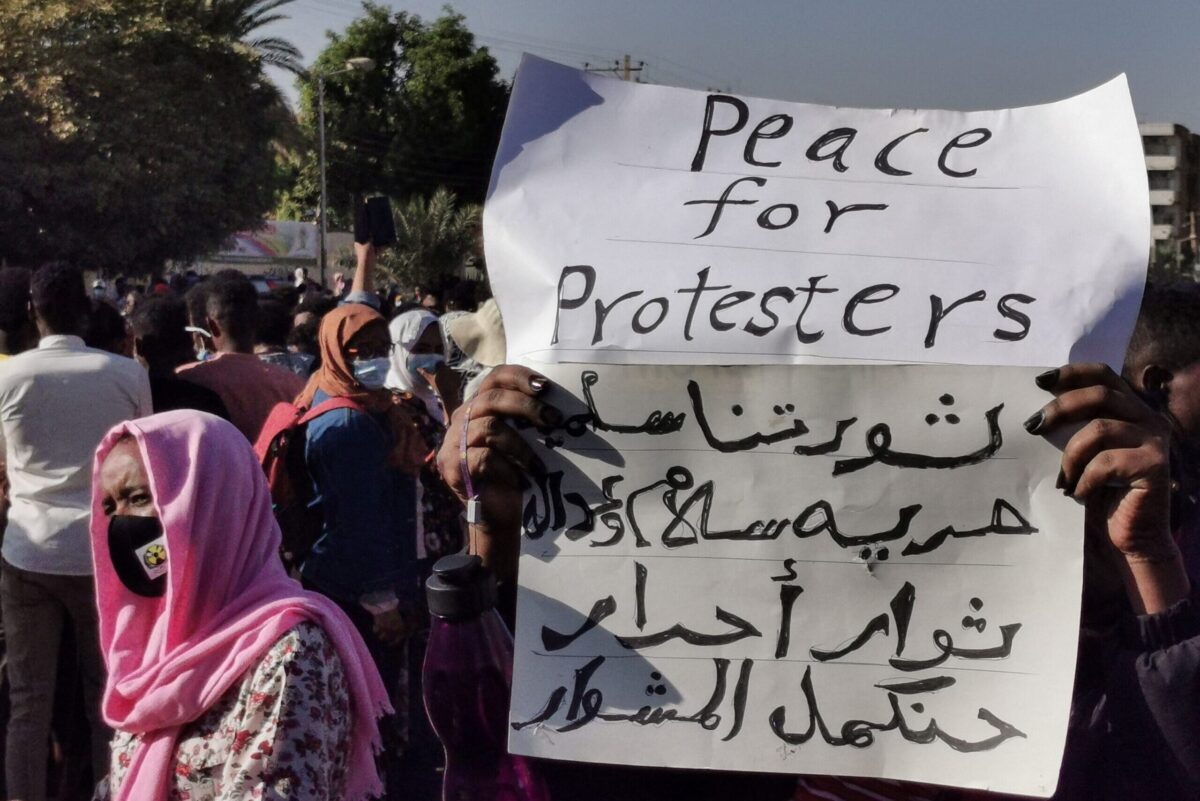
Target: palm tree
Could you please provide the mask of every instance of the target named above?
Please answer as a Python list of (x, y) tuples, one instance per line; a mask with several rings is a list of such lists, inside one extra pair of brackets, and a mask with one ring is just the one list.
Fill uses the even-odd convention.
[(263, 65), (277, 67), (298, 75), (305, 73), (302, 63), (302, 53), (290, 42), (277, 36), (255, 36), (256, 32), (269, 24), (288, 18), (278, 10), (295, 0), (179, 0), (183, 11), (198, 20), (211, 35), (233, 39), (243, 44), (253, 52)]
[[(277, 36), (256, 36), (256, 32), (268, 25), (288, 17), (279, 10), (295, 0), (169, 0), (175, 4), (177, 11), (197, 21), (205, 32), (212, 36), (233, 41), (237, 46), (245, 49), (262, 67), (275, 66), (298, 76), (305, 73), (301, 52), (290, 42)], [(285, 157), (300, 151), (306, 143), (295, 117), (278, 87), (263, 76), (263, 85), (272, 90), (269, 113), (275, 121), (276, 133), (273, 142), (276, 151)]]
[(380, 255), (378, 266), (391, 282), (403, 286), (424, 285), (438, 285), (444, 277), (460, 274), (478, 248), (481, 207), (475, 204), (459, 205), (455, 194), (444, 187), (439, 187), (430, 198), (413, 197), (397, 209), (395, 215), (397, 242)]

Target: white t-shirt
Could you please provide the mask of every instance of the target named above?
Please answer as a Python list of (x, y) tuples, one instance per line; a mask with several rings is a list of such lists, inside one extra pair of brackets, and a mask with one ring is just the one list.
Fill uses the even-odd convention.
[(80, 337), (55, 335), (43, 338), (36, 348), (0, 363), (0, 435), (6, 457), (11, 503), (2, 551), (4, 560), (23, 570), (60, 575), (90, 575), (93, 571), (90, 544), (91, 481), (94, 453), (104, 435), (117, 423), (153, 413), (149, 379), (141, 366), (133, 360), (86, 347)]

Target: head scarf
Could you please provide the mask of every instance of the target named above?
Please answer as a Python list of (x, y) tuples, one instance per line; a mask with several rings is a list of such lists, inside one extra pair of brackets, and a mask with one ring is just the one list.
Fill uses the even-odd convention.
[(355, 379), (353, 369), (346, 356), (345, 349), (352, 338), (370, 324), (386, 322), (380, 314), (364, 304), (348, 303), (338, 307), (323, 317), (318, 334), (321, 366), (311, 377), (307, 385), (296, 401), (296, 405), (305, 408), (311, 408), (317, 389), (332, 397), (349, 397), (373, 412), (384, 412), (392, 403), (386, 390), (367, 390)]
[[(112, 727), (144, 735), (116, 801), (168, 797), (180, 728), (204, 715), (290, 630), (303, 621), (314, 621), (328, 635), (341, 659), (351, 694), (353, 728), (348, 746), (345, 799), (355, 801), (382, 792), (373, 756), (381, 747), (377, 717), (390, 710), (385, 689), (368, 651), (348, 618), (331, 600), (305, 590), (288, 576), (278, 554), (281, 539), (264, 474), (248, 442), (230, 423), (208, 414), (188, 410), (169, 412), (117, 425), (106, 435), (95, 455), (91, 529), (101, 646), (108, 672), (102, 707), (104, 718)], [(168, 555), (167, 592), (160, 598), (143, 598), (126, 589), (115, 573), (107, 543), (108, 522), (103, 510), (99, 470), (115, 443), (131, 435), (138, 447), (165, 536)]]
[(445, 423), (445, 418), (442, 405), (434, 392), (425, 381), (414, 380), (408, 368), (408, 364), (412, 349), (430, 326), (437, 324), (438, 317), (427, 310), (419, 309), (400, 314), (389, 324), (389, 330), (393, 344), (390, 369), (386, 380), (387, 387), (410, 393), (422, 401), (431, 417), (439, 423)]
[(368, 306), (357, 303), (347, 303), (326, 314), (322, 321), (319, 332), (321, 366), (311, 377), (306, 387), (295, 401), (295, 405), (304, 408), (312, 408), (318, 388), (331, 397), (348, 397), (380, 418), (391, 440), (389, 465), (415, 476), (433, 455), (423, 440), (415, 414), (406, 407), (390, 389), (366, 390), (354, 377), (353, 368), (346, 358), (345, 348), (352, 338), (372, 323), (382, 323), (384, 318)]

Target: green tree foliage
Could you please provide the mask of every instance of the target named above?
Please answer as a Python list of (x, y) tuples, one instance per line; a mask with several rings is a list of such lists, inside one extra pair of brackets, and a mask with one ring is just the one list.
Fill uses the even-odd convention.
[[(66, 259), (84, 268), (115, 272), (149, 272), (171, 259), (186, 260), (216, 249), (232, 232), (255, 225), (272, 203), (274, 164), (271, 142), (279, 127), (278, 90), (263, 76), (264, 59), (252, 43), (238, 41), (282, 3), (243, 3), (242, 27), (218, 25), (214, 13), (225, 4), (170, 0), (2, 0), (0, 10), (0, 259), (31, 265), (48, 259)], [(276, 44), (256, 45), (283, 54)]]
[(478, 244), (480, 240), (481, 206), (469, 203), (460, 205), (454, 193), (443, 187), (438, 189), (427, 199), (417, 195), (395, 210), (397, 242), (379, 255), (377, 267), (383, 279), (380, 283), (391, 283), (403, 287), (440, 285), (444, 277), (458, 275), (469, 261), (478, 256)]
[[(367, 3), (363, 15), (340, 34), (329, 33), (329, 44), (316, 60), (312, 73), (340, 72), (349, 58), (368, 57), (376, 62), (371, 72), (346, 72), (326, 78), (327, 181), (332, 223), (345, 226), (354, 197), (374, 193), (403, 198), (415, 195), (429, 196), (443, 184), (471, 203), (483, 200), (507, 105), (509, 87), (498, 79), (498, 65), (485, 47), (478, 47), (462, 16), (448, 12), (430, 24), (406, 12), (392, 14), (388, 9)], [(295, 218), (316, 209), (319, 191), (316, 149), (296, 169), (297, 182), (279, 211)], [(317, 97), (316, 78), (311, 74), (301, 80), (301, 117), (316, 143)]]

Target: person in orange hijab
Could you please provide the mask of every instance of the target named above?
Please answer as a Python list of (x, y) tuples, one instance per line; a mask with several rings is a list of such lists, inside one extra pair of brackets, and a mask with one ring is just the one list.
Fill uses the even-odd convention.
[(426, 619), (420, 589), (421, 523), (418, 488), (422, 473), (430, 471), (437, 445), (426, 438), (422, 425), (424, 408), (419, 398), (384, 388), (392, 345), (385, 318), (365, 304), (345, 303), (323, 317), (318, 337), (322, 365), (295, 401), (296, 406), (309, 409), (335, 398), (350, 399), (353, 407), (333, 409), (311, 420), (306, 428), (305, 459), (323, 515), (323, 528), (299, 570), (304, 587), (328, 596), (345, 611), (362, 636), (389, 691), (397, 714), (382, 725), (386, 750), (383, 766), (390, 794), (399, 797), (420, 797), (423, 778), (434, 783), (435, 740), (425, 725), (420, 701), (419, 670)]

